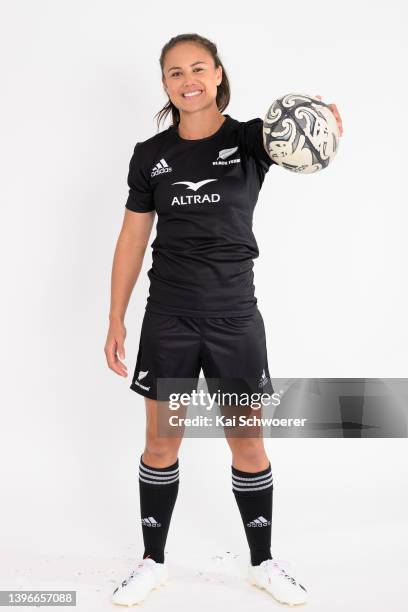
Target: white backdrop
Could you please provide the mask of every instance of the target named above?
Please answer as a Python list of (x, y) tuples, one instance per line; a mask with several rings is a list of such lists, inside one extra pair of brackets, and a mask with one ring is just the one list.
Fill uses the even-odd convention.
[[(407, 123), (403, 117), (407, 96), (406, 8), (403, 1), (363, 1), (356, 3), (252, 2), (248, 5), (208, 1), (202, 4), (177, 1), (144, 5), (130, 0), (13, 1), (1, 2), (1, 234), (2, 264), (1, 507), (2, 589), (76, 587), (84, 610), (110, 609), (109, 592), (143, 550), (139, 522), (138, 463), (144, 442), (144, 400), (130, 389), (148, 287), (146, 274), (151, 262), (150, 247), (127, 312), (126, 361), (130, 378), (119, 378), (107, 368), (103, 351), (108, 325), (110, 278), (113, 253), (124, 213), (128, 165), (134, 144), (157, 133), (153, 116), (165, 103), (158, 60), (162, 46), (177, 33), (197, 32), (215, 42), (231, 82), (232, 102), (225, 112), (240, 120), (262, 117), (273, 100), (288, 92), (320, 94), (325, 102), (337, 103), (345, 129), (334, 164), (314, 176), (299, 176), (274, 166), (267, 175), (255, 210), (254, 229), (261, 255), (255, 262), (255, 287), (267, 334), (269, 367), (272, 377), (407, 377), (407, 244), (406, 157)], [(272, 552), (292, 561), (311, 593), (310, 610), (366, 610), (382, 612), (386, 604), (399, 611), (407, 565), (407, 465), (405, 440), (266, 440), (275, 480)], [(228, 583), (213, 596), (212, 588), (183, 591), (192, 556), (200, 568), (214, 554), (237, 550), (244, 569), (247, 552), (244, 531), (231, 489), (230, 454), (225, 441), (185, 439), (180, 454), (180, 489), (167, 544), (177, 583), (148, 601), (151, 608), (196, 601), (196, 609), (224, 609), (224, 598), (238, 607), (270, 601), (241, 581)]]

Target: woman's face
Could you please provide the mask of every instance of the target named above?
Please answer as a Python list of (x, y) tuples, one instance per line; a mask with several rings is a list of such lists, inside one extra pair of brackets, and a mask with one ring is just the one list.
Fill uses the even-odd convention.
[[(222, 74), (222, 67), (215, 68), (213, 58), (203, 46), (193, 43), (187, 42), (178, 44), (166, 53), (163, 69), (163, 84), (172, 103), (181, 111), (194, 112), (215, 104), (217, 93), (217, 85), (221, 84)], [(184, 97), (184, 93), (201, 92), (197, 95)]]

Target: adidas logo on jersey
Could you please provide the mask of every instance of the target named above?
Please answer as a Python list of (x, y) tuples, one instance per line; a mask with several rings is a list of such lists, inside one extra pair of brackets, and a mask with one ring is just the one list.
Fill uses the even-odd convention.
[(136, 380), (134, 380), (134, 384), (138, 386), (147, 391), (150, 390), (150, 386), (147, 387), (139, 382), (141, 379), (145, 378), (148, 373), (148, 371), (144, 371), (140, 370)]
[(151, 173), (151, 177), (154, 177), (160, 174), (165, 173), (172, 172), (172, 167), (167, 164), (164, 158), (162, 158), (153, 168)]
[(270, 525), (271, 525), (271, 521), (267, 520), (262, 516), (260, 516), (246, 524), (249, 527), (264, 527)]
[(265, 373), (265, 370), (263, 369), (260, 381), (258, 386), (261, 387), (263, 387), (268, 381), (269, 380)]
[(145, 518), (142, 518), (141, 520), (141, 524), (147, 527), (161, 527), (161, 523), (157, 522), (155, 518), (153, 517), (149, 517)]
[(227, 165), (235, 163), (239, 163), (241, 161), (240, 158), (230, 159), (226, 161), (225, 161), (227, 157), (229, 157), (234, 153), (238, 151), (238, 146), (230, 148), (219, 150), (217, 161), (213, 162), (212, 161), (212, 165)]

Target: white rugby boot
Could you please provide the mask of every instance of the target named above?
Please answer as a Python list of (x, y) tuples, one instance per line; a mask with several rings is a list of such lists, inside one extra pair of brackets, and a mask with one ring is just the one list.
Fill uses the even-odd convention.
[(280, 603), (294, 606), (307, 603), (308, 598), (308, 594), (304, 586), (300, 584), (291, 576), (286, 571), (278, 561), (274, 559), (267, 559), (259, 565), (253, 566), (249, 563), (248, 572), (248, 577), (251, 584), (267, 591)]
[(132, 606), (142, 602), (150, 592), (151, 590), (156, 589), (162, 585), (167, 583), (168, 577), (168, 569), (166, 563), (157, 563), (152, 559), (148, 557), (139, 562), (127, 578), (123, 580), (121, 584), (117, 586), (112, 595), (112, 603), (117, 605), (128, 606)]

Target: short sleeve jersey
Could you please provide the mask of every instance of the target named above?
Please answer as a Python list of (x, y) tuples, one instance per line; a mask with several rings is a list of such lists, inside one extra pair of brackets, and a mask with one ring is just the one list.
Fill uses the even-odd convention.
[(215, 317), (241, 316), (253, 313), (257, 303), (254, 284), (253, 260), (260, 255), (252, 229), (253, 213), (265, 175), (273, 163), (263, 146), (263, 121), (259, 117), (242, 123), (226, 114), (220, 128), (209, 137), (198, 139), (184, 139), (179, 135), (177, 126), (173, 125), (145, 141), (137, 142), (129, 166), (128, 182), (129, 193), (125, 208), (137, 212), (157, 211), (156, 237), (152, 243), (152, 266), (148, 272), (150, 286), (146, 310), (161, 314), (184, 316)]

